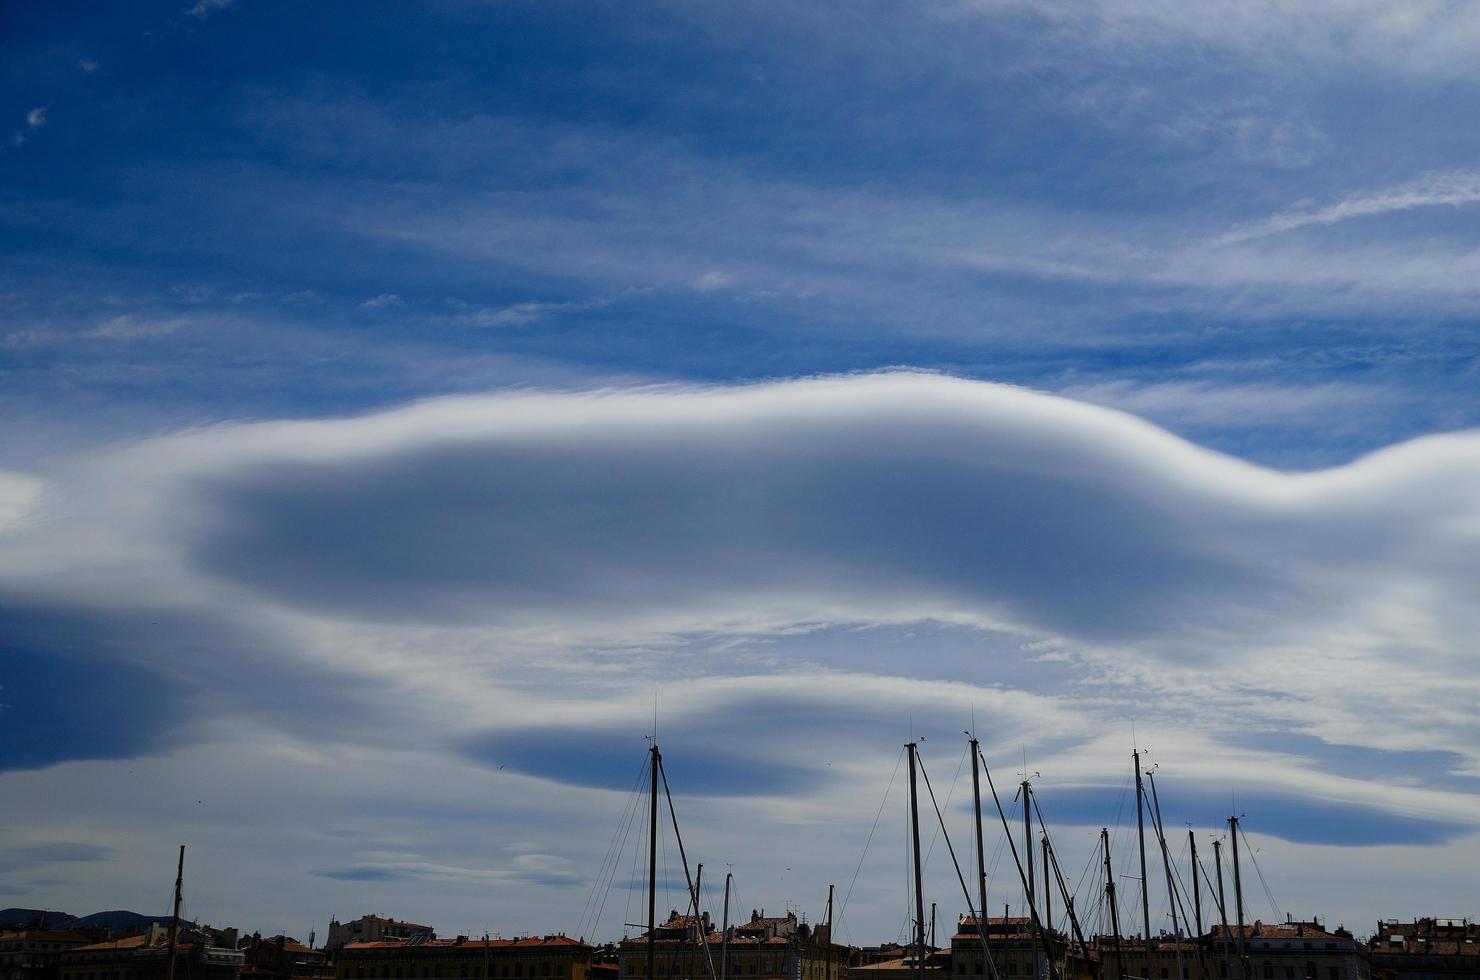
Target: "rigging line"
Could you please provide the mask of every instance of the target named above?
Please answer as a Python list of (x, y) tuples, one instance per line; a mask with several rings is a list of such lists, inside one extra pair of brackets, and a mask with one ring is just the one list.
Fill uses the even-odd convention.
[[(628, 814), (626, 827), (617, 851), (613, 857), (607, 883), (599, 904), (593, 914), (590, 925), (591, 934), (594, 938), (600, 926), (600, 922), (616, 876), (620, 868), (621, 858), (634, 823), (635, 812)], [(638, 778), (638, 786), (633, 787), (633, 805), (634, 811), (640, 806), (642, 799), (640, 785), (644, 771), (639, 769)]]
[[(624, 936), (626, 926), (632, 922), (631, 905), (634, 894), (637, 890), (633, 886), (639, 879), (639, 861), (644, 848), (634, 846), (632, 867), (627, 885), (627, 899), (624, 911)], [(641, 805), (637, 816), (640, 841), (647, 836), (648, 808)], [(639, 791), (639, 804), (647, 798), (647, 789), (644, 785)], [(645, 897), (647, 883), (644, 877), (641, 891)], [(646, 773), (646, 763), (642, 772)]]
[(1238, 830), (1243, 837), (1249, 858), (1254, 867), (1264, 893), (1277, 919), (1284, 914), (1275, 899), (1255, 856), (1256, 849), (1249, 840), (1240, 823)]
[[(1190, 922), (1182, 898), (1185, 888), (1181, 881), (1175, 863), (1168, 853), (1164, 831), (1164, 825), (1159, 805), (1159, 797), (1153, 775), (1149, 774), (1153, 806), (1153, 819), (1155, 830), (1160, 842), (1164, 860), (1170, 872), (1169, 876), (1172, 892), (1171, 899), (1175, 904), (1175, 909), (1180, 911), (1185, 932)], [(1211, 973), (1202, 944), (1195, 945), (1199, 964), (1205, 977)], [(1176, 923), (1176, 910), (1172, 915)]]
[[(916, 761), (938, 819), (940, 830), (943, 836), (965, 897), (968, 911), (972, 912), (972, 899), (945, 826), (943, 815), (924, 767), (923, 763), (917, 751)], [(986, 940), (985, 910), (976, 914), (978, 933), (981, 940), (982, 949), (993, 980), (997, 980), (998, 974)], [(959, 766), (956, 774), (959, 776)]]
[(1058, 861), (1056, 852), (1037, 798), (1033, 796), (1033, 811), (1037, 814), (1039, 823), (1046, 846), (1047, 856), (1061, 894), (1065, 899), (1067, 917), (1091, 971), (1091, 976), (1098, 980), (1099, 972), (1093, 959), (1090, 955), (1088, 945), (1081, 929), (1073, 906), (1074, 898), (1069, 892)]
[(584, 930), (588, 916), (597, 902), (596, 895), (601, 886), (602, 879), (607, 877), (607, 868), (609, 863), (616, 864), (620, 859), (620, 852), (618, 848), (618, 838), (625, 842), (624, 826), (630, 822), (630, 816), (635, 803), (637, 791), (646, 765), (640, 767), (628, 796), (627, 802), (592, 884), (592, 888), (578, 918), (578, 929)]
[(845, 911), (867, 855), (869, 847), (881, 818), (904, 755), (904, 749), (901, 748), (883, 798), (866, 840), (861, 856), (838, 911), (838, 918), (843, 921), (843, 930), (846, 934), (847, 929), (845, 917)]
[(673, 801), (666, 774), (666, 768), (658, 755), (658, 767), (667, 801), (676, 841), (685, 874), (690, 896), (690, 902), (695, 914), (695, 918), (699, 920), (696, 926), (709, 974), (712, 979), (717, 977), (708, 941), (707, 930), (702, 925), (702, 919), (699, 915), (700, 897), (689, 868)]
[[(1019, 874), (1019, 878), (1024, 887), (1024, 899), (1032, 924), (1040, 943), (1043, 947), (1052, 980), (1060, 980), (1060, 975), (1051, 949), (1048, 944), (1044, 928), (1033, 903), (1026, 900), (1031, 887), (1021, 859), (1018, 854), (1006, 816), (983, 753), (978, 746), (977, 754), (982, 766), (1010, 849)], [(1025, 809), (1028, 803), (1024, 800)], [(973, 765), (978, 761), (974, 758)]]

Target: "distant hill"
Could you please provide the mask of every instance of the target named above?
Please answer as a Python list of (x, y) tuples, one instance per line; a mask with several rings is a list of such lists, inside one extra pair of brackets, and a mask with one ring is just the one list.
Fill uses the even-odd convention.
[[(113, 910), (97, 912), (80, 918), (76, 925), (86, 928), (108, 928), (116, 932), (145, 929), (152, 923), (168, 924), (170, 918), (169, 914), (149, 916), (126, 910)], [(182, 926), (193, 926), (193, 923), (182, 921)]]
[(0, 909), (0, 927), (8, 928), (28, 925), (43, 917), (47, 928), (66, 929), (76, 926), (80, 920), (75, 916), (62, 912), (36, 909), (18, 908)]
[[(116, 933), (145, 930), (151, 923), (168, 924), (169, 914), (150, 916), (126, 910), (103, 911), (80, 917), (58, 911), (18, 908), (0, 909), (0, 927), (10, 928), (31, 924), (43, 915), (46, 927), (56, 929), (85, 928), (107, 928)], [(193, 922), (182, 922), (182, 926), (194, 926)]]

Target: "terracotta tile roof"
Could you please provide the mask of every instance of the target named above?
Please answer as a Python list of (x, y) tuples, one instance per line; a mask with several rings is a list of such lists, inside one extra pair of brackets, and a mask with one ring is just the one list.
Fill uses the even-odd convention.
[(147, 946), (147, 936), (143, 934), (138, 935), (125, 937), (118, 940), (92, 944), (75, 948), (72, 952), (135, 949)]
[(440, 939), (422, 943), (412, 943), (405, 940), (383, 940), (371, 942), (352, 942), (341, 948), (346, 951), (361, 951), (385, 949), (426, 949), (444, 951), (451, 949), (485, 949), (493, 950), (517, 947), (522, 948), (548, 948), (589, 949), (594, 948), (578, 939), (562, 935), (523, 937), (508, 939), (493, 938), (486, 941), (482, 938), (459, 941), (455, 939)]

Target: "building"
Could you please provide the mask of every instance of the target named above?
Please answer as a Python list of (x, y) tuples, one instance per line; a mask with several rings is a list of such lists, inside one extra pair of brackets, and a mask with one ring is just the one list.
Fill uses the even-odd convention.
[[(72, 948), (62, 952), (57, 980), (166, 980), (169, 975), (170, 954), (166, 928), (154, 925), (146, 933)], [(245, 954), (235, 949), (212, 945), (208, 933), (191, 929), (180, 929), (174, 952), (176, 980), (239, 980)]]
[(588, 980), (595, 947), (559, 933), (542, 937), (498, 938), (470, 940), (463, 935), (451, 940), (389, 940), (349, 943), (341, 948), (336, 958), (334, 976), (339, 980)]
[(437, 938), (431, 926), (387, 918), (372, 914), (343, 924), (334, 919), (329, 923), (325, 948), (331, 952), (351, 943), (369, 943), (387, 941), (423, 942)]
[(1244, 926), (1241, 934), (1237, 926), (1215, 928), (1201, 941), (1215, 967), (1217, 977), (1241, 980), (1245, 974), (1239, 964), (1239, 954), (1247, 955), (1249, 980), (1371, 980), (1371, 967), (1366, 948), (1343, 926), (1329, 932), (1314, 918), (1308, 921), (1288, 919), (1283, 923), (1268, 924), (1260, 921)]
[[(730, 927), (728, 937), (714, 929), (707, 913), (700, 917), (684, 916), (673, 910), (664, 924), (653, 930), (654, 977), (699, 980), (710, 973), (705, 947), (716, 974), (724, 960), (724, 975), (735, 980), (838, 980), (847, 967), (850, 949), (831, 942), (828, 926), (811, 927), (791, 912), (782, 917), (766, 917), (763, 910), (753, 910), (749, 921)], [(619, 980), (647, 980), (649, 945), (647, 933), (619, 943)]]
[(1367, 944), (1374, 980), (1480, 980), (1480, 924), (1464, 919), (1421, 918), (1410, 922), (1383, 920)]
[(238, 948), (245, 956), (241, 980), (326, 980), (334, 976), (334, 968), (328, 961), (327, 951), (310, 948), (285, 935), (264, 939), (257, 933), (240, 941)]
[(87, 945), (88, 939), (77, 932), (50, 930), (39, 928), (25, 928), (0, 932), (0, 980), (58, 980), (58, 968), (63, 950)]
[[(995, 967), (996, 975), (1004, 980), (1029, 980), (1050, 975), (1044, 964), (1043, 945), (1035, 935), (1030, 917), (1017, 916), (987, 917), (986, 948), (991, 957), (990, 968), (984, 957), (978, 917), (964, 915), (959, 917), (957, 931), (951, 938), (950, 969), (954, 976), (979, 980), (992, 977), (991, 967)], [(1068, 945), (1060, 932), (1050, 929), (1046, 940), (1062, 976), (1067, 968)]]

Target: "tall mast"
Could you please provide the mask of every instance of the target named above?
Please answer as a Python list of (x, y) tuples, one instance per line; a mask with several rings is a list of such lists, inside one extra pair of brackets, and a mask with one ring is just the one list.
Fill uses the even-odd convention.
[(1144, 945), (1146, 976), (1150, 977), (1153, 971), (1151, 957), (1154, 946), (1151, 931), (1149, 912), (1149, 881), (1147, 877), (1144, 832), (1144, 794), (1138, 749), (1133, 749), (1133, 760), (1137, 801), (1138, 843), (1141, 878), (1141, 895), (1143, 910)]
[(1050, 843), (1046, 833), (1041, 839), (1043, 872), (1043, 890), (1045, 907), (1044, 916), (1044, 926), (1051, 937), (1053, 929), (1052, 902), (1052, 887), (1050, 879), (1051, 867)]
[(1164, 865), (1168, 898), (1173, 925), (1174, 945), (1178, 977), (1183, 976), (1181, 941), (1181, 928), (1178, 913), (1179, 900), (1175, 886), (1159, 803), (1159, 795), (1156, 788), (1154, 775), (1149, 775), (1149, 781), (1152, 798), (1154, 829), (1159, 843)]
[(1246, 978), (1249, 973), (1249, 964), (1245, 953), (1244, 930), (1245, 916), (1242, 896), (1238, 841), (1239, 818), (1231, 815), (1228, 819), (1232, 844), (1233, 870), (1238, 932), (1238, 950)]
[(924, 980), (925, 945), (923, 892), (919, 821), (918, 816), (916, 742), (906, 743), (909, 759), (910, 793), (910, 810), (912, 835), (913, 858), (915, 877), (914, 886), (915, 894), (916, 944), (917, 956), (916, 971), (921, 980)]
[[(720, 980), (727, 980), (727, 951), (729, 940), (729, 902), (732, 877), (732, 872), (727, 872), (725, 881), (722, 918), (722, 934), (721, 947)], [(831, 914), (829, 905), (829, 915)]]
[(1194, 910), (1196, 931), (1195, 935), (1200, 943), (1204, 934), (1198, 873), (1200, 869), (1198, 861), (1195, 839), (1195, 832), (1189, 827), (1189, 842), (1194, 896)]
[(984, 859), (982, 818), (979, 768), (976, 760), (980, 752), (978, 740), (973, 736), (970, 740), (972, 759), (972, 781), (975, 816), (975, 827), (977, 870), (979, 892), (978, 913), (978, 930), (984, 941), (987, 934), (987, 909), (986, 902), (987, 882)]
[[(1025, 755), (1025, 765), (1024, 778), (1020, 786), (1023, 803), (1023, 831), (1025, 870), (1024, 885), (1026, 902), (1030, 911), (1030, 918), (1038, 929), (1040, 941), (1047, 942), (1047, 932), (1042, 921), (1036, 914), (1034, 868), (1034, 851), (1032, 839), (1031, 816), (1031, 784), (1027, 776)], [(1033, 976), (1036, 980), (1043, 975), (1037, 958), (1039, 954), (1035, 950), (1034, 957)]]
[(1221, 861), (1221, 841), (1214, 840), (1213, 844), (1217, 879), (1217, 897), (1223, 932), (1222, 950), (1225, 967), (1228, 961), (1231, 938), (1231, 932), (1226, 912), (1227, 910), (1224, 888), (1224, 879)]
[(1125, 974), (1123, 958), (1116, 891), (1112, 865), (1108, 829), (1102, 828), (1101, 838), (1103, 850), (1106, 881), (1105, 891), (1108, 901), (1117, 967), (1117, 980), (1123, 980)]
[(175, 964), (182, 898), (183, 882), (183, 866), (185, 847), (182, 843), (179, 847), (177, 874), (174, 891), (172, 916), (167, 941), (167, 980), (174, 980), (175, 972)]
[(658, 789), (660, 756), (659, 747), (655, 738), (650, 750), (650, 813), (648, 897), (648, 917), (647, 980), (655, 980), (656, 939), (656, 887), (658, 816)]
[(824, 980), (832, 980), (832, 952), (834, 940), (833, 936), (834, 894), (835, 886), (831, 883), (828, 890), (827, 911), (827, 944), (825, 950), (825, 967)]

